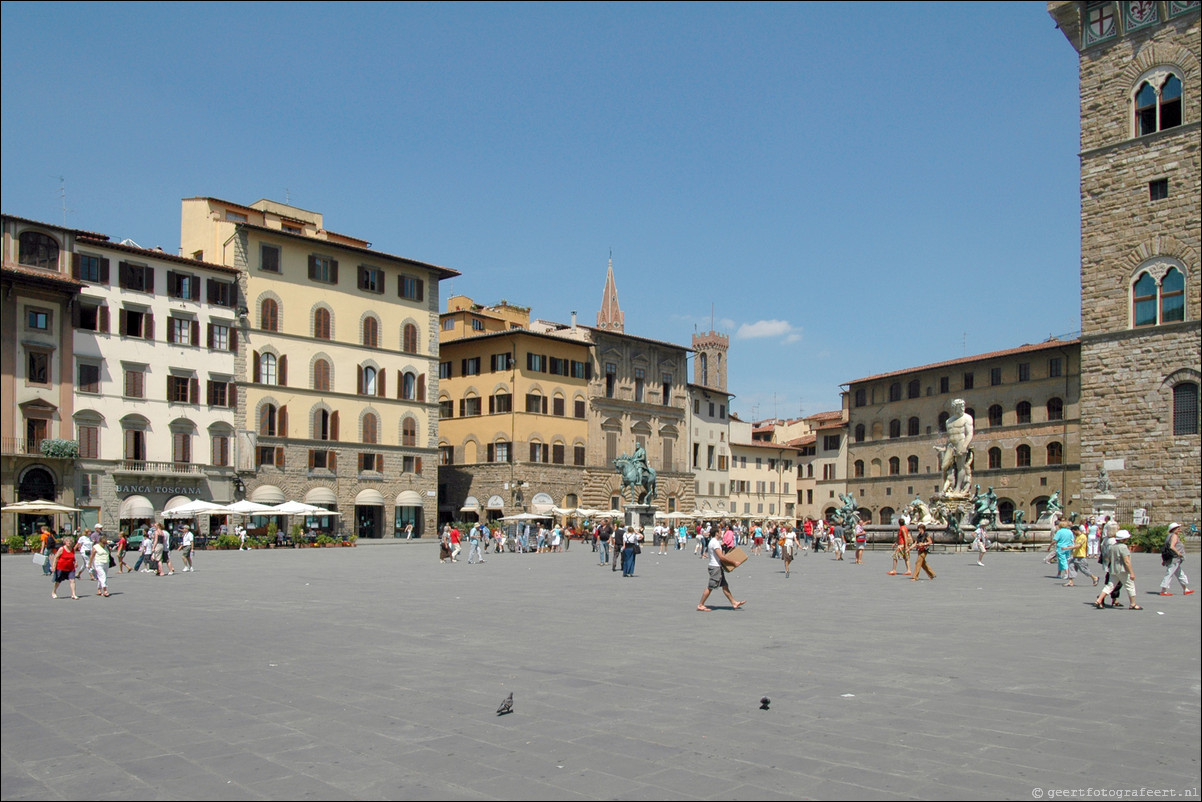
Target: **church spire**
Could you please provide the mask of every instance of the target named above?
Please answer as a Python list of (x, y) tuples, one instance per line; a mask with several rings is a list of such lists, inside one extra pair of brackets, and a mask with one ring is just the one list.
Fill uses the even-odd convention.
[(608, 269), (601, 308), (597, 315), (597, 328), (620, 332), (624, 331), (624, 313), (620, 310), (617, 291), (613, 273), (612, 258), (611, 254), (609, 261)]

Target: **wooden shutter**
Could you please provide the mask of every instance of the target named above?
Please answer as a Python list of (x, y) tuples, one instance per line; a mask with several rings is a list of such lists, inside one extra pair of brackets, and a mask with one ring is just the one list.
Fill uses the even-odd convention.
[(424, 301), (424, 281), (420, 279), (415, 279), (416, 287), (416, 301)]
[(230, 352), (236, 353), (238, 348), (238, 339), (236, 327), (232, 326), (229, 329), (229, 348)]
[(206, 389), (206, 403), (209, 407), (214, 405), (214, 397), (215, 383), (211, 380), (207, 382)]
[(422, 402), (426, 402), (426, 389), (425, 374), (419, 374), (417, 378), (417, 401)]
[(422, 458), (418, 456), (415, 460), (415, 473), (420, 475), (422, 472)]
[(336, 411), (331, 414), (329, 421), (329, 439), (335, 441), (339, 440), (339, 412)]
[(337, 468), (337, 460), (336, 453), (332, 450), (328, 452), (327, 459), (327, 466), (332, 472), (336, 472)]
[(125, 459), (129, 460), (136, 459), (136, 431), (132, 429), (125, 429), (125, 442), (124, 453)]
[(98, 308), (98, 330), (105, 333), (109, 333), (110, 329), (110, 315), (107, 305), (103, 305)]
[(71, 321), (72, 327), (78, 329), (81, 324), (81, 305), (76, 298), (71, 304)]
[(131, 276), (131, 267), (128, 262), (121, 261), (118, 265), (118, 283), (120, 288), (129, 288), (129, 280)]
[(330, 275), (331, 283), (336, 284), (338, 283), (338, 260), (330, 259)]
[(100, 269), (99, 274), (100, 282), (107, 284), (110, 283), (110, 261), (106, 258), (100, 258)]
[(127, 333), (127, 314), (126, 310), (122, 308), (123, 309), (119, 309), (119, 334), (124, 337)]
[(172, 397), (172, 376), (168, 375), (166, 378), (167, 392), (166, 397), (169, 402), (173, 400)]
[(227, 385), (227, 403), (229, 409), (237, 409), (237, 385), (233, 382), (229, 382)]
[(365, 454), (361, 452), (357, 455), (358, 457), (358, 471), (363, 473), (364, 467), (364, 460)]
[(155, 272), (153, 268), (147, 266), (147, 267), (139, 269), (144, 270), (144, 281), (145, 291), (149, 293), (154, 293), (154, 276)]
[[(489, 396), (488, 400), (489, 404), (489, 409), (488, 407), (489, 414), (495, 414), (495, 396)], [(491, 456), (489, 460), (491, 463)]]
[(170, 317), (168, 318), (167, 337), (167, 342), (174, 344), (176, 341), (176, 335), (174, 322), (176, 318)]
[(377, 397), (386, 397), (386, 391), (385, 383), (386, 369), (380, 368), (377, 373)]
[(149, 312), (144, 315), (143, 322), (144, 322), (143, 337), (148, 340), (154, 340), (155, 334), (153, 315)]
[(277, 434), (281, 437), (288, 437), (288, 415), (286, 405), (282, 405), (279, 409), (277, 416), (278, 425), (277, 426)]
[(317, 275), (317, 256), (312, 254), (308, 258), (308, 278), (311, 280), (315, 280)]
[(192, 404), (199, 404), (199, 381), (197, 377), (193, 377), (189, 379), (189, 402)]
[(254, 383), (261, 383), (261, 364), (260, 353), (257, 351), (253, 351), (253, 364), (252, 377)]
[(495, 444), (490, 442), (486, 447), (486, 461), (490, 463), (494, 461), (495, 457)]
[(275, 458), (275, 467), (282, 469), (284, 466), (284, 451), (283, 447), (276, 447), (274, 456)]
[(199, 345), (199, 321), (195, 319), (191, 321), (191, 345), (195, 346)]
[(278, 386), (287, 386), (287, 358), (285, 354), (278, 357), (277, 364), (277, 370)]
[(211, 322), (206, 325), (206, 347), (210, 349), (214, 348), (214, 326)]
[(357, 394), (364, 394), (364, 371), (362, 365), (357, 365)]
[(80, 268), (81, 262), (81, 256), (77, 253), (73, 253), (71, 257), (72, 263), (72, 276), (74, 279), (79, 280), (81, 276), (81, 272)]
[(316, 451), (310, 449), (308, 453), (308, 467), (310, 471), (314, 468), (315, 456)]
[(191, 291), (190, 294), (191, 300), (198, 301), (200, 297), (200, 279), (196, 276), (191, 276), (192, 279), (190, 287)]

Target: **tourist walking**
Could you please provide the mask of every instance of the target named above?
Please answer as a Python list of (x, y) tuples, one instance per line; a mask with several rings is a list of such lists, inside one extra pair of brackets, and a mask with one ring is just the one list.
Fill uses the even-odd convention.
[(194, 572), (194, 568), (192, 560), (194, 543), (194, 535), (189, 525), (183, 524), (182, 531), (180, 549), (180, 553), (183, 563), (182, 572)]
[(1068, 572), (1069, 580), (1065, 584), (1066, 588), (1075, 586), (1074, 579), (1078, 573), (1082, 573), (1091, 578), (1093, 586), (1097, 586), (1099, 579), (1093, 575), (1088, 565), (1088, 531), (1086, 526), (1082, 525), (1075, 536), (1073, 549), (1069, 559)]
[(623, 536), (622, 561), (622, 569), (623, 577), (633, 577), (635, 567), (636, 557), (641, 549), (638, 542), (639, 537), (633, 526), (628, 525)]
[(76, 592), (76, 560), (75, 543), (72, 537), (68, 536), (63, 539), (62, 544), (55, 553), (53, 559), (55, 567), (54, 580), (54, 586), (52, 590), (52, 599), (58, 599), (57, 592), (60, 585), (63, 581), (67, 581), (71, 590), (71, 599), (78, 599)]
[(844, 528), (840, 522), (836, 522), (832, 528), (831, 533), (831, 537), (837, 561), (844, 561), (844, 555), (846, 547), (845, 534)]
[(1115, 543), (1109, 548), (1108, 561), (1108, 580), (1101, 593), (1095, 601), (1094, 605), (1098, 610), (1104, 607), (1104, 598), (1114, 590), (1120, 587), (1127, 592), (1129, 600), (1129, 609), (1134, 610), (1140, 610), (1144, 609), (1136, 602), (1136, 590), (1134, 582), (1135, 577), (1131, 562), (1130, 552), (1125, 540), (1130, 539), (1130, 533), (1125, 529), (1119, 531), (1115, 536)]
[(887, 573), (890, 575), (898, 575), (896, 570), (899, 557), (903, 560), (904, 565), (906, 569), (903, 575), (911, 575), (909, 559), (910, 550), (912, 545), (912, 539), (903, 517), (899, 522), (899, 527), (895, 547), (892, 554), (893, 560), (893, 568)]
[(128, 534), (125, 530), (122, 530), (118, 541), (116, 545), (116, 557), (118, 565), (119, 573), (134, 572), (125, 563), (124, 559), (129, 547)]
[(1160, 585), (1160, 596), (1173, 596), (1170, 590), (1172, 579), (1176, 577), (1184, 595), (1190, 595), (1195, 592), (1188, 587), (1189, 581), (1184, 569), (1185, 549), (1180, 537), (1180, 524), (1175, 522), (1170, 525), (1162, 553), (1162, 562), (1166, 569), (1166, 573)]
[(599, 565), (604, 566), (610, 562), (610, 540), (613, 533), (612, 527), (608, 521), (603, 521), (599, 526), (597, 530), (597, 540), (599, 555)]
[(707, 586), (696, 609), (707, 612), (713, 610), (706, 603), (712, 591), (720, 587), (735, 611), (740, 608), (747, 602), (735, 600), (727, 582), (725, 566), (735, 567), (733, 563), (726, 556), (722, 541), (715, 535), (709, 539), (707, 547), (708, 565), (707, 563), (708, 577)]
[(784, 562), (786, 578), (789, 578), (791, 565), (794, 558), (798, 540), (796, 528), (791, 524), (786, 526), (782, 539), (782, 558)]
[[(90, 561), (94, 540), (89, 534), (88, 530), (80, 530), (76, 542), (76, 549), (82, 560), (82, 569), (86, 571), (91, 578), (96, 579), (91, 570)], [(98, 523), (93, 531), (98, 535), (101, 525)]]
[(928, 552), (933, 545), (933, 541), (924, 524), (919, 524), (918, 529), (918, 533), (916, 545), (917, 553), (913, 574), (910, 581), (918, 581), (920, 570), (926, 572), (930, 580), (936, 579), (936, 576), (929, 566), (927, 560)]
[(42, 566), (44, 577), (53, 573), (52, 557), (56, 549), (56, 544), (54, 536), (46, 525), (42, 524), (39, 528), (40, 552), (46, 559)]
[(481, 547), (481, 541), (484, 535), (482, 529), (482, 525), (478, 523), (469, 530), (469, 554), (467, 562), (470, 565), (476, 562), (484, 563), (483, 554)]
[(866, 531), (863, 523), (857, 520), (855, 527), (855, 532), (854, 536), (855, 542), (855, 564), (863, 564), (863, 553), (866, 546)]
[(988, 535), (984, 522), (978, 524), (974, 534), (974, 539), (971, 547), (977, 552), (978, 558), (976, 564), (983, 567), (983, 559), (986, 553), (988, 544)]
[(1049, 551), (1054, 548), (1055, 552), (1058, 571), (1057, 578), (1065, 578), (1068, 574), (1068, 559), (1073, 549), (1075, 538), (1070, 528), (1067, 517), (1059, 520), (1059, 526), (1052, 537), (1052, 541), (1049, 545)]
[(107, 539), (103, 534), (99, 534), (96, 541), (93, 545), (88, 561), (88, 569), (97, 582), (97, 595), (107, 597), (109, 593), (107, 582), (107, 572), (110, 565), (110, 553)]

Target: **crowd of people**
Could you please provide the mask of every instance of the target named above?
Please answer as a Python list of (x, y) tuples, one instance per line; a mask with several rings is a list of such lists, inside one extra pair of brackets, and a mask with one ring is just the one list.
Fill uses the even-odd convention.
[[(60, 586), (66, 581), (71, 592), (71, 599), (78, 599), (80, 590), (76, 582), (91, 581), (96, 583), (96, 596), (110, 597), (109, 580), (113, 568), (118, 573), (148, 573), (158, 576), (175, 575), (171, 554), (174, 547), (181, 561), (181, 572), (195, 572), (193, 561), (194, 534), (188, 524), (182, 524), (173, 533), (157, 522), (144, 531), (141, 542), (134, 547), (129, 531), (122, 531), (115, 541), (109, 539), (101, 523), (58, 537), (44, 524), (39, 531), (39, 552), (43, 573), (53, 579), (52, 599), (57, 599)], [(127, 555), (135, 551), (138, 557), (132, 567), (126, 563)]]

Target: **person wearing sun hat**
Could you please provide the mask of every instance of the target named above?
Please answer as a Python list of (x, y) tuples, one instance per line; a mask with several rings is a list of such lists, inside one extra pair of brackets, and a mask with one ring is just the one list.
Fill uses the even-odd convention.
[(1120, 586), (1127, 592), (1129, 600), (1129, 609), (1134, 610), (1144, 609), (1137, 604), (1134, 572), (1131, 563), (1130, 551), (1126, 542), (1130, 537), (1130, 533), (1124, 529), (1115, 534), (1115, 543), (1110, 547), (1107, 566), (1109, 573), (1107, 583), (1095, 601), (1094, 606), (1098, 609), (1103, 609), (1103, 600), (1111, 591)]
[(1170, 588), (1172, 579), (1176, 577), (1182, 589), (1183, 595), (1190, 595), (1195, 592), (1188, 587), (1189, 581), (1184, 569), (1185, 549), (1180, 537), (1181, 524), (1175, 522), (1170, 524), (1162, 553), (1162, 561), (1167, 570), (1160, 586), (1160, 596), (1171, 596)]

